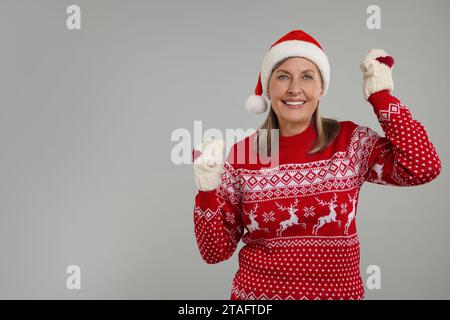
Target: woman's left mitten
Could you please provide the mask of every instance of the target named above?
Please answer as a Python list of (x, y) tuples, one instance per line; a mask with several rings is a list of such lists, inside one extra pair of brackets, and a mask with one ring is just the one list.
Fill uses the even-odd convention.
[(360, 64), (360, 68), (363, 73), (363, 88), (364, 98), (368, 101), (369, 96), (374, 93), (379, 91), (386, 90), (393, 91), (394, 87), (392, 76), (392, 68), (394, 64), (394, 58), (381, 49), (371, 49), (368, 53), (365, 58)]

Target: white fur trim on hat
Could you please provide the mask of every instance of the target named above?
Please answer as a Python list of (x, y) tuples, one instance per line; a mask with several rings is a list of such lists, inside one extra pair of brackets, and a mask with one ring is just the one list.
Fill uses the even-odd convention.
[(261, 82), (264, 94), (266, 92), (269, 78), (273, 68), (278, 62), (285, 58), (298, 56), (306, 58), (315, 63), (321, 73), (323, 81), (323, 91), (322, 96), (324, 96), (328, 90), (330, 79), (330, 66), (329, 61), (323, 50), (310, 42), (298, 40), (290, 40), (279, 43), (271, 48), (264, 57), (261, 69)]

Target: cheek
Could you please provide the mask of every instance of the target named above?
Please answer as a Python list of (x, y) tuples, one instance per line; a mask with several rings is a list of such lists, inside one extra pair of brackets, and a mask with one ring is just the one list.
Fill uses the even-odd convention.
[(320, 93), (322, 92), (322, 84), (320, 82), (316, 82), (316, 83), (311, 84), (310, 89), (311, 94), (315, 97), (318, 98), (320, 97)]
[(322, 89), (320, 84), (316, 83), (312, 83), (306, 86), (305, 87), (305, 93), (307, 93), (310, 99), (315, 99), (320, 97), (321, 91)]
[(269, 91), (272, 98), (279, 98), (285, 93), (286, 89), (286, 85), (279, 81), (274, 81), (269, 83)]
[(277, 116), (278, 117), (282, 117), (284, 112), (286, 112), (287, 111), (283, 109), (285, 108), (279, 104), (282, 104), (277, 102), (272, 102), (272, 108), (274, 111), (274, 112)]

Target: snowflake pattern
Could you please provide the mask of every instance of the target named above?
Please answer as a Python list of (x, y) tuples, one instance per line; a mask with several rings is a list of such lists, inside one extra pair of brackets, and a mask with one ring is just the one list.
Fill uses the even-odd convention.
[(342, 203), (341, 206), (341, 214), (343, 214), (347, 213), (347, 203)]
[(275, 216), (274, 218), (275, 213), (272, 211), (268, 212), (264, 212), (263, 215), (263, 221), (266, 223), (270, 221), (275, 221)]
[(310, 216), (314, 216), (315, 214), (314, 209), (315, 211), (315, 207), (313, 206), (309, 207), (305, 207), (303, 208), (304, 212), (304, 216), (306, 217)]
[(231, 223), (232, 224), (236, 223), (235, 222), (234, 216), (233, 214), (229, 212), (225, 212), (226, 218), (225, 216), (225, 220)]

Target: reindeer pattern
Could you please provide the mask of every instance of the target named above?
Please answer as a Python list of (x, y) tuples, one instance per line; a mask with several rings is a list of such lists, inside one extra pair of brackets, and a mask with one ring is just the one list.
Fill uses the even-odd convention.
[[(327, 232), (320, 233), (326, 225), (336, 224), (339, 234), (348, 235), (350, 227), (356, 216), (356, 208), (358, 190), (352, 196), (347, 193), (348, 199), (341, 202), (339, 207), (336, 191), (329, 198), (322, 194), (321, 199), (315, 197), (314, 206), (306, 205), (301, 208), (299, 198), (295, 198), (283, 206), (280, 201), (275, 201), (276, 209), (257, 212), (260, 207), (258, 202), (251, 206), (243, 207), (244, 221), (251, 222), (245, 225), (250, 234), (256, 231), (261, 231), (265, 234), (272, 232), (278, 237), (285, 236), (286, 230), (298, 227), (295, 232), (304, 235), (310, 234), (315, 236), (326, 235)], [(286, 218), (286, 214), (290, 215)]]
[(380, 184), (388, 184), (382, 179), (383, 169), (384, 163), (380, 163), (382, 164), (374, 164), (373, 169), (373, 170), (376, 174), (376, 176), (372, 181), (372, 182)]
[(348, 235), (348, 231), (351, 223), (355, 218), (356, 214), (356, 209), (357, 195), (355, 194), (352, 198), (349, 194), (348, 197), (352, 205), (352, 209), (348, 215), (347, 217), (347, 221), (345, 225), (344, 235)]
[(256, 220), (257, 215), (255, 214), (259, 206), (258, 204), (255, 204), (254, 208), (250, 211), (244, 211), (244, 214), (248, 216), (251, 222), (251, 223), (246, 225), (246, 226), (249, 231), (249, 232), (253, 232), (257, 230), (262, 230), (266, 232), (270, 232), (268, 228), (261, 228), (260, 229), (259, 224)]
[(320, 217), (318, 220), (317, 224), (314, 224), (312, 234), (317, 235), (319, 229), (323, 227), (324, 225), (329, 223), (336, 222), (340, 228), (341, 222), (342, 221), (335, 219), (337, 218), (337, 214), (335, 210), (336, 207), (338, 206), (336, 202), (337, 198), (337, 196), (335, 192), (332, 200), (327, 202), (319, 199), (316, 196), (315, 198), (318, 202), (320, 205), (328, 207), (330, 211), (328, 215)]
[[(372, 178), (372, 182), (385, 185), (388, 183), (387, 182), (383, 180), (383, 171), (384, 163), (382, 162), (380, 163), (374, 163), (372, 168), (370, 169), (376, 174), (375, 178)], [(382, 159), (391, 151), (390, 148), (386, 149), (380, 153), (379, 157)], [(389, 144), (389, 142), (386, 142), (381, 145), (377, 147), (380, 148), (385, 148), (386, 144)]]
[(286, 220), (284, 220), (279, 223), (280, 227), (277, 231), (277, 236), (281, 237), (281, 233), (289, 227), (291, 227), (294, 225), (299, 225), (303, 227), (303, 229), (306, 229), (306, 224), (304, 223), (299, 223), (298, 215), (294, 214), (299, 210), (295, 207), (298, 205), (298, 198), (296, 198), (294, 202), (294, 204), (292, 204), (288, 207), (281, 206), (277, 201), (276, 204), (279, 210), (288, 212), (290, 216), (290, 218)]

